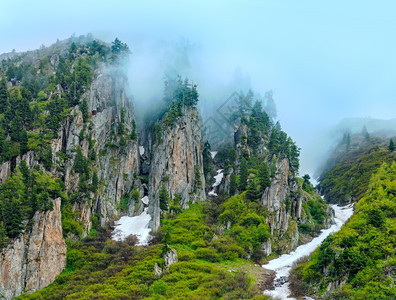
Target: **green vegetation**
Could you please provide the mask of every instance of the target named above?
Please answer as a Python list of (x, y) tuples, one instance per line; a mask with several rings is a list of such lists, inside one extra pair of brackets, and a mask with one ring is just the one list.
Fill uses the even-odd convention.
[(258, 172), (258, 176), (260, 187), (260, 191), (263, 192), (264, 192), (265, 189), (270, 186), (271, 183), (269, 173), (268, 165), (264, 162), (262, 162), (259, 168)]
[(331, 168), (321, 175), (320, 180), (319, 189), (325, 196), (326, 201), (333, 203), (346, 203), (350, 200), (355, 201), (361, 198), (367, 189), (372, 173), (385, 162), (390, 163), (396, 159), (396, 153), (390, 152), (386, 149), (383, 148), (377, 147), (361, 148), (351, 151), (344, 156)]
[(166, 211), (168, 210), (168, 206), (169, 196), (168, 192), (165, 186), (166, 185), (162, 185), (160, 190), (159, 193), (159, 197), (160, 209), (164, 211)]
[(245, 158), (242, 158), (240, 166), (239, 177), (239, 190), (242, 191), (246, 190), (248, 177), (248, 169), (247, 162)]
[[(299, 188), (298, 193), (307, 200), (302, 204), (302, 217), (298, 224), (298, 228), (300, 232), (304, 234), (308, 234), (314, 236), (318, 234), (323, 227), (325, 220), (327, 216), (327, 206), (324, 201), (316, 192), (309, 180), (310, 179), (309, 175), (304, 175), (303, 178), (296, 178)], [(286, 208), (288, 212), (290, 209), (290, 200), (288, 197), (286, 200)]]
[[(205, 208), (200, 204), (193, 204), (189, 209), (176, 216), (169, 213), (163, 220), (163, 226), (154, 238), (153, 244), (147, 247), (135, 247), (136, 239), (132, 236), (124, 242), (117, 242), (110, 240), (110, 230), (102, 228), (97, 228), (97, 234), (76, 242), (68, 241), (67, 267), (57, 278), (54, 283), (43, 289), (32, 294), (25, 294), (16, 299), (144, 299), (266, 299), (254, 285), (254, 277), (245, 271), (254, 268), (251, 262), (238, 258), (246, 255), (245, 251), (232, 236), (232, 230), (217, 237), (213, 224), (208, 224), (204, 212)], [(266, 226), (260, 235), (258, 228), (262, 228), (263, 218), (247, 212), (239, 221), (239, 230), (247, 230), (241, 238), (246, 249), (250, 249), (252, 240), (264, 239), (263, 235), (269, 236)], [(163, 254), (168, 252), (169, 248), (176, 249), (178, 254), (178, 261), (166, 269)], [(156, 265), (162, 268), (162, 275), (156, 275), (154, 271)], [(254, 230), (258, 231), (254, 237), (250, 236)]]
[(27, 167), (26, 162), (22, 160), (19, 167), (13, 173), (4, 183), (0, 185), (0, 235), (2, 238), (0, 244), (6, 245), (6, 238), (4, 235), (4, 229), (8, 238), (15, 238), (27, 227), (31, 226), (30, 222), (24, 223), (21, 221), (30, 221), (36, 211), (52, 210), (52, 199), (60, 197), (65, 200), (64, 189), (62, 182), (58, 179), (53, 179), (49, 174), (38, 168), (31, 171)]
[(320, 247), (311, 256), (309, 260), (299, 265), (293, 270), (294, 284), (303, 292), (311, 292), (318, 289), (321, 295), (331, 282), (345, 280), (346, 283), (330, 293), (330, 298), (337, 299), (394, 299), (396, 295), (396, 289), (394, 285), (395, 270), (396, 224), (396, 192), (396, 162), (389, 164), (383, 164), (371, 178), (367, 191), (356, 205), (355, 212), (347, 224), (337, 233), (327, 238)]
[(209, 173), (210, 176), (212, 169), (212, 165), (213, 161), (210, 153), (211, 147), (208, 141), (206, 141), (204, 145), (202, 153), (203, 157), (203, 161), (204, 177), (206, 178)]
[(183, 107), (194, 107), (197, 105), (199, 96), (196, 85), (191, 83), (186, 78), (183, 82), (179, 76), (177, 79), (170, 79), (165, 82), (164, 102), (166, 105), (165, 110), (161, 113), (165, 115), (162, 119), (163, 124), (167, 127), (171, 126), (176, 123), (177, 118), (183, 115)]
[(393, 140), (394, 139), (390, 139), (389, 145), (388, 148), (390, 152), (393, 152), (395, 150), (395, 146)]

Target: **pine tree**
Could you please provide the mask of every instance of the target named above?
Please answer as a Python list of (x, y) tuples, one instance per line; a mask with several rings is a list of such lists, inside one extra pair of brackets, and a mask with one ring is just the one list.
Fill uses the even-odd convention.
[(394, 139), (390, 139), (389, 145), (388, 148), (390, 152), (393, 152), (395, 150), (395, 146), (393, 140)]
[(230, 196), (236, 195), (235, 194), (237, 190), (236, 176), (234, 172), (233, 172), (230, 177), (230, 185), (229, 192)]
[(366, 126), (364, 124), (364, 127), (362, 129), (362, 136), (368, 141), (370, 139), (370, 135), (369, 134)]
[(279, 140), (278, 142), (279, 136), (279, 132), (277, 129), (273, 128), (271, 132), (270, 137), (268, 144), (268, 150), (273, 154), (278, 152), (279, 148)]
[(50, 170), (52, 166), (52, 150), (50, 146), (48, 145), (46, 145), (43, 149), (41, 153), (40, 154), (40, 159), (44, 166), (46, 170)]
[(27, 165), (25, 160), (21, 160), (19, 167), (19, 169), (23, 177), (24, 184), (27, 186), (29, 185), (30, 177), (31, 176), (30, 171)]
[(264, 192), (265, 189), (270, 186), (271, 183), (270, 178), (268, 166), (265, 162), (262, 162), (259, 169), (258, 173), (258, 177), (260, 186), (260, 191), (263, 192)]
[(0, 252), (1, 250), (1, 249), (7, 246), (9, 239), (8, 240), (6, 229), (5, 229), (3, 221), (0, 221)]
[(89, 119), (89, 114), (87, 100), (84, 98), (80, 106), (80, 109), (82, 113), (83, 121), (85, 124)]
[(87, 177), (85, 173), (84, 173), (80, 176), (79, 183), (79, 192), (85, 194), (88, 192), (88, 188)]
[(248, 169), (247, 162), (245, 158), (242, 158), (240, 168), (240, 173), (239, 186), (239, 190), (242, 191), (246, 190), (248, 177)]
[(98, 187), (98, 182), (99, 184), (97, 172), (94, 172), (92, 177), (92, 181), (91, 190), (92, 192), (96, 192), (96, 191)]
[(197, 165), (195, 165), (194, 170), (195, 182), (194, 187), (194, 191), (196, 191), (200, 188), (202, 183), (201, 179), (201, 175), (199, 166)]
[(85, 158), (82, 153), (81, 148), (79, 145), (77, 148), (77, 152), (76, 152), (74, 168), (75, 172), (82, 174), (83, 173), (87, 173), (87, 163)]
[(345, 133), (343, 137), (343, 142), (346, 146), (346, 151), (349, 151), (351, 140), (350, 133)]
[(168, 202), (169, 196), (167, 191), (164, 184), (163, 186), (162, 184), (160, 191), (159, 190), (159, 195), (160, 209), (166, 211), (168, 210)]
[(22, 229), (22, 217), (21, 208), (18, 202), (19, 201), (13, 200), (15, 199), (11, 199), (4, 202), (4, 215), (5, 225), (8, 237), (13, 238), (17, 237), (21, 231)]
[(135, 120), (132, 120), (132, 126), (131, 139), (134, 141), (136, 141), (138, 137), (136, 131), (136, 124)]
[(211, 171), (212, 159), (210, 152), (211, 147), (208, 141), (206, 141), (204, 145), (202, 154), (203, 158), (203, 163), (204, 175), (206, 179), (207, 174)]
[(37, 191), (37, 187), (35, 184), (32, 189), (32, 191), (30, 199), (30, 204), (32, 215), (33, 216), (34, 214), (38, 209)]
[(254, 201), (258, 199), (259, 197), (256, 185), (253, 180), (251, 180), (248, 185), (247, 189), (246, 196), (250, 201)]
[(3, 77), (1, 77), (0, 80), (0, 112), (4, 112), (6, 110), (8, 103), (8, 96), (6, 83), (6, 79)]
[(20, 154), (22, 154), (22, 155), (28, 152), (29, 151), (28, 142), (28, 136), (26, 130), (22, 130), (20, 133), (19, 139), (20, 141)]

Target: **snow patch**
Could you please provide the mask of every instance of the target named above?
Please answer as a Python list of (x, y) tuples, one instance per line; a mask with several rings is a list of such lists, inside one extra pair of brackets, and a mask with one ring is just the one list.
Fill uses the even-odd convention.
[(211, 186), (214, 187), (218, 187), (216, 186), (220, 185), (221, 182), (224, 176), (223, 169), (219, 169), (218, 171), (217, 169), (217, 175), (214, 176), (215, 180), (215, 183)]
[(215, 187), (219, 186), (224, 176), (223, 169), (219, 169), (218, 171), (217, 169), (217, 175), (214, 176), (215, 180), (215, 182), (212, 186), (213, 189), (207, 194), (210, 196), (218, 196), (216, 192), (215, 191)]
[(115, 222), (115, 227), (113, 233), (112, 239), (116, 241), (121, 241), (125, 240), (128, 236), (133, 235), (137, 237), (139, 241), (138, 245), (143, 245), (143, 246), (147, 245), (151, 237), (149, 233), (151, 230), (148, 226), (150, 219), (151, 221), (151, 216), (147, 212), (147, 208), (145, 208), (141, 215), (132, 217), (125, 216), (121, 217), (118, 221)]
[(149, 200), (148, 196), (144, 196), (141, 200), (145, 205), (148, 205), (149, 201)]
[(214, 159), (215, 155), (216, 157), (217, 152), (218, 151), (210, 151), (211, 158)]
[(144, 155), (145, 151), (145, 148), (143, 146), (139, 146), (139, 151), (140, 155)]
[(218, 196), (217, 193), (216, 194), (214, 189), (212, 190), (207, 194), (210, 196)]
[[(330, 227), (330, 228), (322, 230), (320, 235), (308, 243), (300, 246), (294, 251), (293, 251), (288, 254), (284, 254), (276, 259), (271, 260), (268, 264), (262, 266), (263, 268), (275, 271), (278, 279), (282, 276), (288, 276), (292, 267), (293, 263), (299, 259), (310, 254), (332, 233), (339, 231), (344, 223), (352, 216), (353, 212), (353, 205), (341, 207), (337, 205), (331, 205), (335, 212), (335, 224)], [(294, 299), (287, 296), (290, 294), (289, 283), (285, 283), (279, 287), (275, 287), (275, 290), (270, 290), (264, 291), (264, 294), (269, 295), (276, 298), (283, 299)]]

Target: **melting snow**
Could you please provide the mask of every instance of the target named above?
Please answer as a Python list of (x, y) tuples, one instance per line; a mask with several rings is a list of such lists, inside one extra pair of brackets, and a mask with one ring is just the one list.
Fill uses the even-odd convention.
[(143, 146), (139, 146), (139, 151), (140, 155), (143, 155), (145, 152), (145, 148)]
[(125, 216), (121, 217), (118, 221), (115, 222), (115, 228), (113, 232), (113, 236), (112, 239), (118, 241), (122, 241), (126, 239), (130, 235), (135, 235), (139, 240), (139, 245), (147, 245), (150, 238), (149, 232), (152, 230), (148, 226), (149, 221), (151, 220), (151, 216), (147, 212), (147, 208), (145, 208), (141, 215), (132, 217)]
[(213, 160), (215, 156), (216, 156), (217, 152), (218, 151), (210, 151), (211, 157)]
[(223, 169), (219, 169), (218, 171), (217, 169), (217, 175), (214, 176), (215, 180), (215, 183), (212, 185), (213, 189), (207, 194), (210, 196), (218, 196), (216, 192), (215, 191), (215, 187), (217, 187), (221, 182), (224, 176)]
[[(352, 216), (353, 212), (353, 205), (342, 207), (335, 205), (331, 205), (335, 212), (335, 224), (328, 229), (322, 230), (320, 235), (308, 243), (300, 246), (294, 251), (288, 254), (285, 254), (276, 259), (271, 260), (268, 264), (261, 266), (267, 269), (276, 271), (277, 278), (280, 278), (282, 276), (288, 276), (292, 267), (293, 263), (299, 259), (312, 253), (325, 239), (328, 236), (332, 233), (339, 231), (342, 225)], [(279, 287), (275, 287), (275, 290), (267, 291), (263, 292), (266, 294), (281, 299), (293, 299), (287, 297), (290, 293), (289, 287), (289, 283), (285, 283)]]
[(207, 194), (210, 196), (218, 196), (217, 193), (216, 194), (214, 189), (212, 190)]
[(212, 187), (218, 187), (216, 186), (220, 185), (221, 182), (224, 176), (223, 169), (219, 169), (221, 170), (217, 170), (217, 175), (214, 176), (215, 180), (216, 180), (214, 184), (213, 183)]
[(148, 205), (149, 201), (149, 200), (148, 196), (144, 196), (141, 200), (145, 205)]

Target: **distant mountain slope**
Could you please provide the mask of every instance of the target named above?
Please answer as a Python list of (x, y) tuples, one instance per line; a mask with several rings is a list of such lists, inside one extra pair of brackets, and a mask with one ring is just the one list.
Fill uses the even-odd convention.
[(390, 163), (396, 159), (396, 152), (391, 152), (386, 148), (389, 144), (389, 138), (384, 136), (371, 136), (366, 139), (360, 134), (348, 134), (347, 140), (341, 141), (337, 146), (327, 162), (325, 171), (320, 175), (318, 188), (328, 203), (338, 203), (343, 204), (359, 200), (363, 195), (367, 189), (370, 177), (381, 164), (385, 162)]

